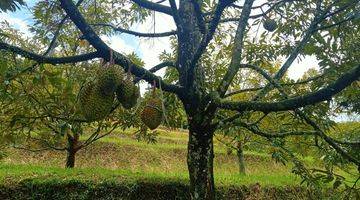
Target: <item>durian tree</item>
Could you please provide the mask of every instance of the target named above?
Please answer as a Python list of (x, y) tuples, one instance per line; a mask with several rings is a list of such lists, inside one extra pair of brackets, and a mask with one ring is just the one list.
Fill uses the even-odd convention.
[[(88, 74), (89, 70), (84, 73), (81, 68), (70, 65), (59, 66), (55, 68), (45, 64), (40, 66), (35, 70), (28, 74), (24, 74), (19, 77), (13, 77), (18, 71), (27, 67), (32, 64), (21, 59), (14, 58), (11, 54), (5, 53), (1, 53), (2, 59), (2, 69), (5, 69), (5, 73), (1, 75), (1, 79), (5, 81), (0, 85), (1, 95), (1, 115), (0, 120), (2, 124), (0, 128), (1, 132), (0, 138), (2, 142), (7, 144), (14, 148), (30, 151), (45, 151), (49, 150), (66, 152), (65, 166), (71, 168), (75, 166), (75, 161), (76, 153), (82, 149), (90, 145), (99, 139), (111, 133), (120, 123), (108, 120), (93, 124), (89, 124), (83, 119), (75, 117), (76, 115), (74, 107), (76, 102), (77, 94), (80, 85), (75, 82), (81, 83)], [(86, 133), (87, 138), (80, 142), (80, 136)]]
[[(336, 155), (349, 164), (360, 167), (359, 157), (347, 151), (350, 145), (358, 144), (358, 141), (337, 140), (329, 136), (312, 116), (311, 108), (316, 108), (325, 102), (331, 102), (334, 96), (341, 95), (343, 90), (349, 87), (356, 87), (360, 74), (359, 56), (355, 53), (359, 46), (359, 40), (354, 40), (359, 31), (359, 0), (338, 1), (334, 0), (284, 0), (264, 1), (244, 0), (240, 1), (230, 0), (211, 1), (185, 0), (174, 0), (153, 2), (147, 0), (111, 1), (79, 0), (76, 4), (71, 0), (50, 1), (53, 9), (60, 13), (56, 24), (65, 21), (70, 22), (73, 27), (82, 33), (82, 37), (92, 46), (91, 50), (71, 56), (47, 56), (1, 41), (0, 50), (11, 52), (39, 63), (58, 64), (83, 62), (99, 58), (110, 62), (130, 73), (138, 79), (143, 80), (164, 91), (175, 94), (182, 103), (187, 116), (189, 134), (187, 162), (190, 180), (191, 199), (215, 199), (215, 191), (213, 165), (214, 155), (213, 142), (214, 132), (223, 126), (237, 126), (242, 127), (272, 142), (285, 152), (291, 154), (291, 158), (296, 161), (296, 157), (284, 147), (284, 138), (288, 136), (312, 136), (316, 144), (322, 143)], [(172, 59), (151, 68), (139, 66), (125, 55), (112, 49), (99, 36), (112, 31), (116, 33), (124, 33), (142, 37), (165, 37), (170, 36), (174, 38), (175, 53)], [(299, 94), (293, 86), (297, 84), (282, 78), (297, 59), (309, 55), (315, 56), (319, 61), (321, 80), (312, 91), (305, 90)], [(289, 131), (264, 129), (260, 124), (247, 122), (247, 116), (257, 113), (267, 115), (288, 112), (297, 117), (295, 122), (305, 124)], [(129, 30), (129, 24), (143, 22), (152, 13), (160, 13), (171, 16), (177, 29), (161, 33), (146, 33)], [(244, 70), (254, 71), (260, 75), (259, 86), (255, 88), (246, 88), (246, 78), (241, 75)], [(217, 59), (226, 68), (218, 68), (219, 62), (207, 64), (206, 56), (213, 47), (219, 37), (223, 44), (214, 48), (219, 52)], [(154, 74), (158, 70), (165, 67), (178, 75), (176, 80), (169, 82)], [(159, 110), (158, 103), (154, 101), (149, 106), (143, 117), (145, 121), (150, 118), (146, 113), (153, 115), (154, 109)], [(245, 90), (251, 92), (248, 98), (241, 100), (234, 99), (231, 95)], [(268, 66), (269, 60), (273, 65), (276, 60), (282, 60), (281, 65), (275, 72), (271, 72), (274, 68)], [(305, 170), (294, 170), (302, 177)], [(217, 71), (215, 79), (209, 72)], [(224, 110), (229, 113), (223, 117)]]
[[(96, 122), (90, 122), (79, 113), (79, 90), (87, 84), (92, 75), (99, 72), (99, 63), (89, 62), (76, 64), (72, 63), (59, 65), (55, 68), (48, 64), (39, 64), (15, 55), (9, 52), (0, 52), (1, 57), (0, 68), (1, 72), (0, 97), (0, 119), (1, 123), (0, 130), (1, 147), (10, 146), (17, 149), (35, 152), (42, 151), (60, 151), (66, 153), (65, 167), (74, 168), (77, 152), (85, 148), (119, 128), (127, 128), (140, 125), (133, 119), (128, 121), (122, 120), (121, 116), (136, 117), (133, 113), (120, 109), (110, 114), (106, 109), (112, 109), (118, 104), (111, 99), (109, 104), (96, 94), (91, 96), (87, 100), (106, 108), (101, 110), (102, 118)], [(35, 50), (42, 46), (42, 42), (27, 38), (18, 31), (10, 27), (7, 22), (0, 25), (3, 34), (0, 39), (7, 42), (22, 45)], [(88, 45), (82, 45), (81, 40), (70, 40), (66, 37), (61, 37), (56, 40), (56, 46), (64, 46), (60, 52), (53, 49), (46, 51), (56, 55), (71, 54), (86, 49)], [(134, 54), (128, 55), (141, 66), (142, 62)], [(88, 112), (92, 113), (94, 108), (90, 107)], [(62, 27), (70, 32), (69, 26)], [(100, 71), (102, 76), (107, 74)], [(90, 114), (91, 118), (98, 117)]]

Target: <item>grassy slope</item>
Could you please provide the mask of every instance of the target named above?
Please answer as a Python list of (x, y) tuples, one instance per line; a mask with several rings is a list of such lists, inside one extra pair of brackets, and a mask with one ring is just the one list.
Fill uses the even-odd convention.
[[(65, 152), (58, 152), (52, 151), (32, 153), (21, 150), (10, 149), (8, 157), (4, 160), (4, 164), (0, 165), (0, 176), (1, 180), (5, 180), (7, 176), (17, 177), (20, 179), (30, 177), (50, 177), (55, 176), (63, 178), (74, 177), (81, 179), (114, 179), (128, 177), (125, 179), (137, 179), (141, 178), (152, 179), (169, 179), (188, 180), (188, 176), (186, 164), (186, 154), (187, 134), (184, 132), (175, 132), (161, 131), (156, 144), (148, 144), (144, 142), (139, 142), (133, 139), (129, 133), (121, 134), (118, 133), (104, 138), (85, 149), (78, 151), (75, 170), (69, 170), (63, 169), (65, 156)], [(290, 173), (289, 166), (284, 166), (275, 162), (267, 155), (254, 152), (245, 152), (245, 156), (248, 176), (241, 176), (237, 174), (238, 170), (236, 156), (227, 154), (225, 148), (219, 144), (215, 142), (215, 163), (214, 167), (216, 183), (218, 185), (234, 185), (253, 184), (257, 182), (263, 185), (294, 185), (299, 183), (299, 179)]]

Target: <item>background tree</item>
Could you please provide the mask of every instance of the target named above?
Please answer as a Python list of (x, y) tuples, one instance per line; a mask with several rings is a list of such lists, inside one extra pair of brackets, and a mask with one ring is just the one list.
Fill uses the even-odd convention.
[[(70, 0), (50, 1), (54, 9), (71, 20), (76, 27), (93, 48), (90, 53), (81, 52), (81, 55), (66, 57), (50, 57), (37, 54), (4, 42), (0, 42), (0, 49), (18, 54), (41, 63), (59, 64), (85, 61), (98, 57), (110, 60), (110, 47), (99, 37), (106, 31), (123, 32), (139, 36), (158, 37), (176, 35), (176, 43), (175, 64), (167, 66), (174, 68), (178, 73), (178, 80), (170, 84), (153, 74), (159, 67), (147, 70), (139, 66), (122, 53), (114, 52), (115, 63), (127, 71), (130, 67), (133, 75), (150, 83), (155, 82), (157, 87), (162, 86), (162, 90), (176, 94), (182, 103), (186, 112), (189, 130), (188, 157), (188, 167), (190, 179), (190, 190), (192, 199), (215, 199), (215, 191), (213, 169), (213, 138), (215, 130), (225, 125), (244, 127), (253, 133), (263, 137), (277, 147), (279, 159), (284, 158), (283, 153), (296, 164), (294, 172), (303, 177), (311, 176), (294, 154), (287, 147), (284, 138), (291, 135), (313, 135), (315, 142), (320, 140), (331, 151), (357, 166), (360, 165), (359, 159), (346, 151), (346, 145), (353, 142), (335, 140), (327, 135), (307, 110), (307, 105), (318, 106), (320, 102), (327, 101), (358, 80), (360, 73), (360, 68), (357, 57), (351, 62), (350, 51), (345, 44), (351, 42), (359, 27), (358, 15), (359, 1), (355, 0), (339, 1), (309, 1), (285, 0), (271, 1), (259, 4), (253, 0), (236, 1), (232, 0), (216, 1), (204, 1), (180, 0), (177, 5), (174, 0), (155, 2), (144, 0), (138, 0), (110, 2), (112, 9), (103, 1), (98, 11), (95, 7), (96, 1), (87, 1), (81, 6), (81, 0), (76, 5)], [(283, 85), (289, 84), (284, 76), (297, 57), (314, 54), (320, 62), (320, 74), (333, 73), (326, 77), (316, 90), (300, 94), (291, 88), (284, 88)], [(206, 54), (213, 44), (216, 34), (226, 31), (229, 39), (223, 38), (225, 45), (216, 48), (230, 51), (226, 70), (218, 75), (219, 85), (209, 87), (208, 83), (213, 81), (207, 73), (202, 56)], [(246, 117), (253, 112), (272, 113), (282, 113), (288, 111), (298, 118), (293, 121), (304, 123), (301, 130), (299, 125), (287, 132), (266, 130), (260, 125), (246, 122)], [(172, 16), (178, 30), (161, 33), (141, 33), (125, 29), (133, 22), (140, 22), (148, 16), (149, 10)], [(262, 76), (261, 87), (247, 100), (234, 100), (226, 96), (227, 92), (238, 85), (236, 79), (238, 72), (245, 69), (254, 70)], [(273, 77), (261, 63), (286, 57)], [(255, 27), (259, 27), (260, 23), (265, 25), (270, 32), (265, 31), (260, 33), (262, 37), (252, 34)], [(227, 110), (233, 113), (229, 118), (223, 119), (219, 116), (220, 110)], [(262, 59), (261, 55), (271, 57), (272, 59)], [(105, 17), (97, 18), (98, 13)], [(100, 20), (107, 20), (104, 24)]]
[[(94, 123), (88, 123), (79, 113), (77, 108), (78, 100), (78, 92), (83, 83), (89, 80), (96, 72), (100, 63), (85, 62), (80, 64), (69, 64), (59, 65), (55, 68), (47, 64), (34, 64), (30, 61), (18, 58), (11, 53), (2, 52), (1, 69), (1, 116), (2, 126), (0, 129), (3, 134), (1, 138), (13, 147), (30, 151), (38, 151), (49, 150), (64, 151), (67, 153), (65, 166), (72, 169), (75, 165), (75, 158), (78, 151), (90, 145), (101, 138), (112, 133), (117, 128), (126, 128), (140, 125), (138, 117), (129, 117), (138, 115), (120, 108), (105, 119)], [(34, 42), (24, 38), (20, 33), (9, 27), (9, 24), (5, 23), (1, 25), (4, 36), (1, 38), (5, 41), (11, 42), (36, 49), (41, 45), (41, 41)], [(62, 46), (62, 53), (53, 49), (48, 51), (55, 55), (61, 55), (65, 50), (65, 54), (71, 55), (78, 51), (88, 48), (81, 40), (72, 41), (68, 38), (63, 36), (56, 40), (57, 45)], [(144, 64), (133, 54), (128, 55), (140, 65)], [(125, 115), (129, 120), (118, 121), (114, 119), (121, 119), (120, 115)], [(114, 109), (119, 106), (119, 102), (114, 102)], [(80, 141), (80, 136), (87, 137)], [(139, 132), (145, 134), (146, 130)]]

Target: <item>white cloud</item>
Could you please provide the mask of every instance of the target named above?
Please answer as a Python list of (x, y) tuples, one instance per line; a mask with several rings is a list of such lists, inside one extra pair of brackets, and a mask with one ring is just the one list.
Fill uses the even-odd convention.
[(6, 21), (13, 27), (20, 30), (23, 33), (27, 36), (31, 36), (31, 34), (28, 27), (27, 22), (22, 19), (15, 17), (14, 17), (7, 13), (1, 12), (0, 13), (0, 22), (2, 22)]
[[(137, 45), (135, 48), (141, 52), (141, 57), (145, 63), (145, 68), (149, 69), (150, 68), (160, 63), (159, 56), (164, 50), (170, 51), (170, 42), (169, 37), (153, 38), (141, 38), (136, 37), (136, 41), (132, 43)], [(149, 18), (145, 23), (132, 27), (132, 29), (139, 32), (150, 33), (156, 32), (157, 33), (170, 31), (176, 29), (175, 25), (173, 21), (172, 17), (168, 16), (168, 15), (156, 13), (155, 18), (155, 24), (153, 18)], [(140, 86), (142, 95), (143, 94), (148, 85), (144, 83)], [(166, 69), (162, 69), (155, 74), (162, 76)]]
[(134, 51), (135, 51), (135, 47), (134, 47), (130, 45), (124, 40), (119, 36), (115, 36), (109, 37), (105, 36), (101, 36), (101, 39), (106, 43), (113, 49), (124, 54), (128, 54)]
[[(137, 43), (142, 54), (142, 58), (146, 64), (146, 68), (150, 68), (160, 62), (158, 58), (159, 54), (165, 50), (170, 51), (170, 42), (169, 37), (162, 37), (160, 38), (137, 39)], [(174, 23), (172, 17), (160, 13), (156, 13), (155, 20), (153, 18), (149, 18), (146, 22), (135, 27), (136, 31), (147, 33), (151, 33), (155, 32), (158, 33), (163, 32), (167, 32), (173, 30), (176, 28)]]
[(307, 71), (312, 68), (319, 69), (318, 62), (319, 62), (316, 58), (315, 56), (306, 56), (306, 57), (301, 59), (297, 59), (289, 69), (288, 72), (288, 76), (292, 79), (296, 80), (302, 77), (306, 71)]

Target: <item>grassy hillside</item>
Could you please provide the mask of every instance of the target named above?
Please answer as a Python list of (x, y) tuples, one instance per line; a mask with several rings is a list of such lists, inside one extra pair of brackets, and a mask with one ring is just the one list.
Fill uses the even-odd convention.
[[(126, 171), (130, 173), (140, 173), (146, 176), (154, 175), (164, 177), (176, 177), (182, 179), (187, 179), (188, 177), (186, 162), (187, 144), (187, 132), (164, 131), (160, 131), (157, 143), (153, 144), (135, 140), (129, 133), (123, 133), (117, 132), (109, 136), (104, 138), (85, 149), (80, 150), (77, 154), (76, 163), (76, 168), (91, 170), (95, 171), (100, 170), (114, 170), (107, 173), (99, 173), (102, 174), (116, 174), (120, 171)], [(217, 184), (233, 184), (237, 185), (254, 183), (258, 182), (265, 185), (292, 185), (296, 184), (300, 181), (290, 173), (289, 166), (285, 166), (272, 160), (268, 155), (254, 152), (245, 152), (245, 157), (248, 176), (239, 176), (236, 155), (232, 154), (228, 155), (226, 148), (222, 145), (215, 142), (215, 160), (214, 167), (216, 180)], [(31, 171), (36, 166), (40, 169), (48, 166), (62, 168), (65, 162), (66, 152), (52, 151), (35, 152), (13, 149), (8, 149), (8, 155), (3, 161), (6, 166), (12, 165), (17, 166), (21, 169), (21, 165), (30, 165), (28, 170), (15, 170), (14, 173), (24, 171)]]
[[(32, 152), (10, 148), (6, 150), (8, 155), (0, 164), (0, 199), (131, 199), (189, 199), (188, 192), (188, 175), (186, 163), (187, 143), (187, 132), (161, 130), (156, 144), (150, 144), (135, 140), (130, 132), (124, 132), (118, 131), (86, 148), (81, 150), (77, 153), (75, 169), (64, 169), (66, 152), (52, 151)], [(256, 152), (245, 152), (245, 157), (247, 168), (247, 176), (239, 175), (236, 155), (227, 153), (227, 149), (222, 144), (215, 141), (215, 161), (214, 166), (217, 195), (220, 199), (298, 199), (319, 198), (315, 196), (308, 196), (320, 194), (298, 185), (301, 180), (290, 173), (292, 164), (285, 165), (273, 161), (269, 155)], [(309, 158), (304, 159), (308, 165), (314, 165), (314, 161)], [(261, 188), (260, 192), (255, 189), (260, 183)], [(332, 194), (326, 191), (326, 195)]]

